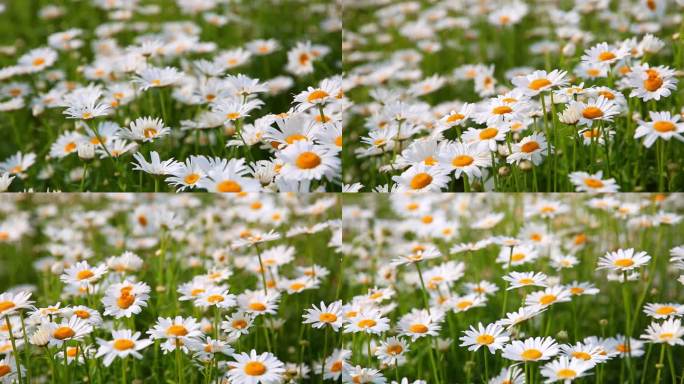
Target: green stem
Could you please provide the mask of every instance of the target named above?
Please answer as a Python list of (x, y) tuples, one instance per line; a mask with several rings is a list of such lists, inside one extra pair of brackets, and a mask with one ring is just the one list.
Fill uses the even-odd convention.
[[(19, 352), (16, 347), (16, 341), (14, 337), (11, 325), (9, 318), (9, 315), (5, 315), (5, 320), (10, 338), (11, 343), (14, 356), (15, 356), (15, 361), (18, 360), (16, 357), (19, 356)], [(21, 369), (17, 369), (18, 384), (22, 384), (22, 376)], [(19, 366), (19, 364), (16, 365)]]

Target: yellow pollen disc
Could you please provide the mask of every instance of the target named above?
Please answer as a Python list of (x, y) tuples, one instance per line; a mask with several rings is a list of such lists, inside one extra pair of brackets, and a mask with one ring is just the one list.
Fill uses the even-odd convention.
[(466, 155), (460, 155), (455, 157), (452, 161), (452, 165), (456, 167), (464, 167), (472, 164), (474, 161), (473, 157)]
[(660, 315), (669, 315), (675, 312), (676, 310), (674, 307), (670, 306), (663, 306), (659, 308), (654, 312)]
[(415, 333), (421, 333), (419, 334), (425, 333), (428, 331), (428, 327), (426, 325), (422, 324), (413, 324), (409, 326), (409, 331)]
[(221, 295), (216, 294), (214, 295), (210, 295), (207, 299), (208, 302), (212, 304), (215, 304), (223, 301), (226, 299)]
[(32, 61), (33, 66), (40, 66), (44, 64), (45, 64), (46, 60), (43, 58), (37, 58)]
[(242, 329), (246, 328), (248, 324), (247, 323), (246, 321), (241, 319), (236, 319), (238, 320), (233, 320), (231, 324), (233, 328), (238, 329)]
[(309, 55), (305, 53), (302, 53), (299, 57), (299, 63), (302, 65), (306, 65), (310, 60)]
[(512, 103), (514, 103), (518, 101), (516, 98), (510, 97), (506, 97), (508, 98), (503, 98), (502, 101), (509, 104)]
[(127, 339), (116, 339), (113, 344), (114, 348), (120, 351), (131, 349), (135, 347), (135, 343), (131, 340)]
[(546, 294), (548, 295), (543, 295), (539, 300), (541, 304), (546, 305), (550, 304), (556, 301), (557, 297), (556, 296), (551, 294)]
[(662, 133), (674, 131), (676, 127), (675, 126), (672, 122), (668, 121), (657, 121), (653, 123), (653, 129), (657, 131)]
[(220, 192), (226, 192), (226, 193), (230, 192), (234, 193), (241, 192), (242, 190), (241, 186), (237, 182), (230, 180), (224, 180), (217, 184), (217, 190)]
[(428, 215), (421, 217), (421, 221), (425, 224), (429, 224), (433, 222), (433, 217), (429, 215)]
[(579, 295), (583, 293), (584, 293), (584, 289), (579, 287), (573, 287), (571, 288), (570, 289), (570, 293), (574, 295)]
[(595, 68), (589, 68), (586, 73), (590, 76), (595, 77), (600, 75), (600, 70)]
[(626, 353), (626, 352), (630, 351), (630, 348), (626, 345), (623, 343), (616, 345), (616, 350), (622, 353)]
[(588, 178), (584, 180), (585, 185), (586, 185), (591, 188), (601, 188), (605, 185), (604, 184), (600, 179), (592, 178)]
[(70, 153), (76, 150), (77, 148), (77, 147), (76, 143), (72, 142), (70, 142), (65, 145), (64, 150), (66, 153)]
[(249, 308), (256, 311), (262, 311), (266, 310), (266, 306), (262, 303), (256, 302), (254, 302), (249, 304)]
[(184, 177), (184, 181), (186, 184), (193, 185), (198, 181), (200, 177), (199, 174), (196, 173), (192, 173)]
[(499, 132), (497, 128), (492, 127), (488, 127), (479, 132), (479, 138), (482, 140), (487, 140), (495, 137), (498, 133)]
[(331, 313), (321, 313), (319, 317), (319, 321), (327, 323), (331, 323), (336, 321), (337, 320), (337, 316), (335, 314)]
[(82, 119), (89, 119), (93, 117), (92, 113), (88, 112), (84, 112), (82, 115)]
[(338, 147), (342, 147), (343, 143), (343, 137), (341, 136), (337, 136), (335, 139), (335, 145)]
[(598, 94), (609, 100), (611, 100), (615, 99), (615, 95), (613, 93), (606, 91), (602, 91), (598, 93)]
[(266, 373), (266, 366), (261, 363), (257, 361), (250, 361), (249, 363), (245, 364), (245, 373), (251, 376), (260, 376)]
[(594, 119), (602, 117), (604, 115), (603, 111), (599, 108), (594, 106), (590, 106), (585, 108), (582, 112), (583, 117), (587, 119)]
[(234, 120), (239, 118), (240, 116), (240, 114), (236, 112), (231, 112), (226, 114), (226, 118), (230, 120)]
[(629, 267), (633, 265), (634, 265), (634, 261), (632, 259), (626, 258), (622, 258), (624, 259), (616, 259), (613, 263), (615, 266), (625, 268)]
[(402, 346), (397, 344), (394, 344), (387, 347), (387, 352), (392, 355), (398, 355), (403, 352), (403, 350)]
[(521, 284), (526, 285), (533, 284), (534, 282), (534, 280), (530, 278), (523, 278), (518, 281)]
[(255, 202), (253, 202), (250, 206), (250, 208), (254, 210), (258, 210), (262, 208), (263, 206), (263, 204), (261, 202), (257, 201)]
[(78, 310), (74, 311), (74, 313), (76, 316), (82, 319), (86, 319), (90, 318), (90, 314), (88, 311), (82, 310)]
[(143, 133), (146, 138), (151, 138), (157, 136), (158, 131), (154, 128), (147, 128), (143, 130)]
[(175, 324), (168, 327), (166, 333), (170, 336), (174, 336), (178, 337), (188, 335), (188, 331), (183, 325), (179, 325)]
[(560, 379), (568, 379), (575, 378), (577, 375), (576, 371), (573, 370), (568, 368), (564, 368), (556, 372), (557, 377)]
[(465, 116), (462, 114), (458, 113), (454, 113), (447, 118), (447, 123), (453, 123), (462, 120)]
[(414, 176), (410, 182), (410, 187), (415, 190), (421, 189), (424, 188), (429, 185), (432, 181), (433, 180), (432, 176), (427, 173), (419, 173)]
[(0, 312), (3, 312), (10, 309), (15, 307), (16, 305), (14, 302), (10, 301), (3, 301), (1, 302), (0, 303)]
[(83, 270), (78, 272), (76, 277), (77, 277), (78, 280), (82, 280), (90, 278), (94, 276), (94, 274), (92, 271), (88, 270)]
[(645, 89), (651, 92), (654, 92), (658, 90), (663, 84), (663, 79), (658, 76), (654, 77), (650, 77), (646, 80), (644, 80), (643, 84)]
[(358, 327), (364, 329), (370, 328), (375, 326), (377, 323), (375, 320), (371, 319), (362, 319), (364, 320), (360, 320), (357, 324)]
[(342, 369), (343, 365), (341, 361), (335, 361), (331, 366), (330, 371), (333, 372), (340, 372)]
[(536, 79), (532, 81), (528, 84), (528, 88), (529, 88), (533, 90), (538, 90), (551, 84), (551, 83), (548, 79), (542, 78), (540, 79)]
[(527, 349), (521, 353), (521, 356), (523, 360), (535, 360), (539, 359), (542, 355), (541, 351), (540, 351), (536, 349)]
[(308, 95), (307, 100), (310, 104), (318, 100), (323, 99), (329, 96), (329, 94), (328, 93), (324, 91), (319, 89), (312, 92)]
[(463, 301), (459, 301), (456, 305), (456, 307), (462, 310), (469, 308), (471, 305), (472, 307), (473, 302), (468, 300), (461, 300)]
[(318, 167), (321, 163), (321, 159), (316, 153), (307, 151), (300, 154), (295, 161), (296, 166), (301, 169), (312, 169)]
[(535, 141), (529, 141), (521, 146), (521, 151), (527, 153), (531, 153), (539, 149), (540, 149), (540, 145)]
[(531, 235), (530, 238), (533, 241), (538, 242), (542, 240), (542, 236), (540, 234), (536, 233), (535, 233)]
[(601, 61), (607, 61), (612, 60), (616, 58), (616, 55), (609, 51), (604, 51), (599, 54), (598, 59)]
[(572, 356), (579, 359), (585, 360), (589, 360), (591, 359), (591, 355), (585, 352), (579, 351), (575, 351), (577, 352), (572, 352)]
[(11, 372), (11, 367), (8, 365), (4, 364), (0, 364), (0, 378), (4, 377), (5, 376)]
[(294, 283), (290, 285), (290, 289), (293, 291), (299, 291), (305, 288), (305, 284), (299, 283)]
[(78, 348), (76, 347), (68, 347), (67, 350), (67, 356), (71, 358), (73, 358), (77, 356), (78, 354)]
[(436, 160), (431, 156), (429, 156), (425, 158), (423, 162), (427, 165), (429, 166), (433, 166), (433, 165), (437, 164), (437, 160)]
[(60, 327), (56, 329), (53, 333), (53, 337), (59, 340), (62, 340), (70, 338), (74, 336), (75, 332), (72, 328), (64, 326), (65, 327)]
[(525, 254), (521, 253), (515, 253), (511, 255), (511, 261), (520, 261), (524, 259), (525, 259)]
[(659, 335), (659, 339), (662, 340), (671, 340), (674, 336), (674, 334), (672, 333), (663, 333)]
[(498, 106), (494, 108), (493, 107), (492, 113), (499, 115), (510, 113), (513, 111), (511, 107), (507, 106)]
[(289, 136), (284, 140), (289, 144), (291, 144), (295, 142), (296, 141), (305, 140), (307, 139), (306, 136), (299, 134), (294, 134)]
[(161, 81), (159, 79), (155, 79), (151, 81), (151, 84), (154, 86), (159, 86), (161, 85)]
[(493, 343), (495, 339), (492, 335), (487, 334), (484, 334), (477, 336), (476, 341), (478, 344), (483, 345), (488, 345)]

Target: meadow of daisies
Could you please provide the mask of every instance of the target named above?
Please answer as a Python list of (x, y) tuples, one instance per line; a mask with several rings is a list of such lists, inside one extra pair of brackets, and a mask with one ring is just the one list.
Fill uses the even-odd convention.
[(346, 75), (343, 87), (353, 105), (344, 117), (347, 128), (343, 157), (345, 189), (368, 191), (595, 191), (599, 192), (684, 191), (684, 88), (681, 81), (684, 68), (684, 0), (568, 0), (554, 1), (512, 0), (400, 1), (362, 0), (348, 3), (343, 14), (343, 58)]
[[(342, 318), (339, 304), (331, 304), (328, 317), (316, 314), (321, 302), (333, 303), (339, 291), (333, 271), (339, 265), (342, 234), (339, 197), (315, 193), (304, 196), (253, 194), (246, 193), (234, 198), (206, 194), (202, 196), (125, 194), (109, 195), (4, 195), (0, 200), (0, 383), (285, 383), (339, 376), (345, 359), (336, 333), (317, 329), (324, 320), (337, 327)], [(329, 320), (336, 313), (340, 320)]]
[(0, 191), (210, 191), (214, 192), (267, 191), (332, 191), (341, 190), (341, 107), (346, 104), (341, 88), (341, 14), (336, 2), (325, 0), (240, 0), (236, 1), (214, 0), (91, 0), (75, 1), (13, 0), (0, 3), (0, 165)]
[(543, 383), (681, 383), (684, 379), (684, 242), (682, 217), (683, 197), (672, 195), (630, 194), (593, 198), (578, 194), (477, 194), (417, 194), (373, 195), (344, 195), (343, 214), (343, 272), (349, 288), (342, 291), (341, 325), (331, 330), (339, 336), (346, 363), (343, 381), (357, 383)]

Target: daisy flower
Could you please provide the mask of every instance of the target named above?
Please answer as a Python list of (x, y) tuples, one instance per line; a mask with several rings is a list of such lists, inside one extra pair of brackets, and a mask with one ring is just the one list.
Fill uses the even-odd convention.
[(115, 358), (124, 358), (131, 356), (137, 359), (142, 359), (143, 355), (139, 352), (153, 343), (150, 339), (139, 339), (142, 333), (132, 331), (127, 328), (122, 330), (112, 330), (112, 340), (108, 340), (98, 339), (99, 348), (95, 357), (103, 357), (103, 363), (106, 368), (111, 365)]
[(576, 192), (603, 193), (615, 193), (620, 189), (614, 178), (606, 179), (602, 179), (602, 171), (599, 171), (593, 175), (586, 172), (572, 172), (569, 176), (570, 180), (575, 186)]
[(320, 180), (324, 178), (331, 180), (335, 179), (341, 166), (341, 161), (335, 153), (323, 146), (317, 145), (307, 141), (301, 140), (289, 145), (277, 154), (277, 158), (284, 163), (280, 171), (280, 175), (285, 178), (299, 181), (304, 180)]
[(612, 46), (605, 42), (603, 42), (589, 48), (581, 58), (582, 62), (588, 63), (591, 65), (598, 65), (609, 66), (612, 64), (622, 60), (630, 54), (624, 46)]
[(64, 308), (63, 315), (67, 318), (75, 316), (85, 321), (94, 326), (98, 326), (102, 324), (102, 318), (100, 314), (97, 310), (81, 305), (77, 306)]
[(547, 360), (558, 354), (559, 348), (555, 340), (550, 337), (536, 337), (534, 338), (528, 338), (523, 341), (519, 340), (514, 340), (509, 344), (504, 347), (502, 355), (505, 358), (509, 360), (527, 362), (533, 362)]
[(122, 283), (114, 284), (107, 288), (105, 295), (102, 299), (105, 309), (104, 314), (113, 316), (118, 319), (124, 317), (128, 318), (141, 312), (143, 307), (147, 307), (147, 299), (149, 298), (150, 288), (147, 284), (141, 282), (133, 283), (126, 280)]
[(255, 316), (263, 314), (275, 314), (278, 307), (278, 301), (280, 297), (280, 294), (276, 292), (270, 291), (266, 294), (261, 290), (254, 291), (250, 290), (247, 290), (237, 296), (237, 304), (241, 311), (255, 315)]
[(212, 287), (207, 290), (194, 300), (195, 305), (205, 309), (212, 306), (223, 309), (231, 308), (236, 304), (235, 295), (229, 294), (227, 289), (222, 288), (218, 287)]
[(440, 251), (434, 246), (421, 247), (423, 246), (417, 248), (412, 250), (409, 254), (405, 255), (401, 255), (397, 258), (392, 261), (391, 265), (397, 266), (406, 265), (416, 263), (427, 260), (433, 259), (441, 256)]
[(397, 185), (397, 192), (437, 192), (446, 186), (449, 180), (448, 171), (438, 167), (431, 167), (421, 163), (411, 167), (398, 176), (393, 176), (392, 179)]
[(309, 86), (306, 90), (301, 92), (294, 97), (295, 108), (299, 111), (303, 111), (313, 107), (319, 107), (335, 100), (340, 95), (341, 89), (341, 82), (337, 79), (323, 79), (317, 88)]
[(104, 263), (94, 267), (90, 266), (87, 261), (81, 261), (66, 269), (60, 277), (61, 281), (67, 284), (83, 287), (90, 286), (102, 278), (107, 271), (107, 267)]
[(167, 160), (161, 160), (158, 152), (154, 151), (150, 151), (150, 160), (149, 162), (145, 159), (143, 154), (137, 151), (133, 156), (137, 163), (133, 162), (133, 170), (141, 171), (152, 175), (161, 176), (170, 174), (176, 171), (180, 163), (171, 158)]
[(230, 193), (249, 192), (261, 191), (262, 187), (258, 180), (248, 177), (249, 171), (244, 158), (233, 158), (229, 160), (215, 158), (210, 160), (205, 170), (207, 177), (201, 179), (197, 182), (198, 188), (203, 188), (210, 192)]
[(257, 354), (256, 350), (252, 349), (249, 354), (246, 353), (232, 354), (234, 361), (230, 363), (230, 369), (227, 373), (228, 378), (232, 382), (247, 384), (274, 384), (282, 382), (284, 371), (285, 373), (284, 364), (272, 354), (268, 352)]
[(529, 307), (546, 307), (556, 303), (571, 301), (571, 295), (569, 291), (562, 286), (557, 285), (555, 286), (549, 287), (542, 291), (536, 291), (526, 296), (525, 301), (525, 305)]
[(314, 305), (312, 309), (306, 309), (306, 313), (303, 315), (304, 319), (303, 324), (312, 324), (312, 327), (317, 328), (323, 328), (329, 325), (336, 333), (343, 324), (342, 309), (341, 311), (342, 301), (336, 301), (327, 305), (323, 302), (320, 303), (320, 309)]
[(343, 371), (342, 378), (342, 383), (378, 384), (385, 384), (386, 380), (380, 371), (375, 369), (369, 368), (363, 368), (357, 365), (353, 367), (348, 367)]
[(681, 323), (681, 319), (670, 318), (661, 323), (652, 322), (647, 328), (640, 338), (648, 341), (652, 343), (666, 343), (671, 346), (678, 345), (684, 345), (684, 341), (682, 338), (684, 335), (684, 328)]
[(203, 335), (198, 322), (193, 317), (183, 318), (181, 315), (174, 318), (165, 318), (159, 317), (154, 327), (147, 332), (153, 340), (166, 340), (168, 343), (164, 352), (166, 353), (174, 350), (179, 347), (185, 348), (184, 345), (193, 339), (197, 339)]
[(660, 98), (669, 97), (674, 89), (676, 90), (678, 81), (675, 77), (675, 71), (665, 66), (650, 67), (648, 63), (633, 66), (631, 71), (627, 76), (627, 86), (633, 89), (628, 97), (637, 97), (645, 101), (654, 100), (658, 101)]
[(61, 347), (63, 343), (73, 340), (81, 340), (93, 331), (92, 325), (76, 316), (74, 316), (67, 320), (60, 323), (49, 323), (50, 340), (49, 342), (51, 346)]
[(668, 141), (672, 138), (675, 138), (680, 141), (684, 142), (684, 136), (681, 134), (684, 133), (684, 122), (679, 122), (681, 115), (673, 115), (668, 111), (663, 112), (649, 111), (649, 114), (651, 121), (649, 122), (638, 120), (639, 125), (635, 132), (634, 139), (644, 138), (643, 144), (646, 148), (650, 148), (658, 138)]
[(438, 159), (440, 166), (446, 168), (449, 172), (453, 171), (456, 179), (460, 178), (463, 173), (470, 178), (482, 177), (481, 168), (491, 167), (492, 161), (491, 155), (486, 148), (473, 144), (467, 144), (456, 142), (445, 145), (442, 147), (438, 155)]
[(543, 273), (539, 272), (516, 272), (514, 271), (503, 277), (503, 281), (504, 280), (509, 282), (509, 286), (507, 290), (530, 286), (535, 286), (546, 287), (546, 283), (547, 275)]
[(21, 175), (29, 169), (35, 162), (36, 158), (36, 154), (32, 152), (30, 153), (24, 154), (20, 151), (19, 151), (0, 163), (0, 171), (5, 172), (12, 175)]
[(389, 319), (382, 316), (379, 310), (371, 308), (363, 308), (356, 315), (345, 324), (344, 331), (346, 333), (350, 333), (363, 332), (369, 334), (380, 334), (390, 329)]
[(342, 349), (335, 349), (330, 356), (326, 357), (324, 363), (324, 379), (333, 380), (338, 381), (342, 373), (348, 366), (348, 360), (351, 356), (352, 352), (350, 350)]
[(570, 101), (569, 108), (575, 108), (582, 114), (577, 123), (579, 125), (585, 125), (591, 128), (595, 121), (612, 122), (615, 116), (619, 115), (620, 110), (615, 101), (608, 99), (601, 94), (597, 99), (591, 99), (587, 102)]
[(41, 48), (35, 48), (21, 56), (18, 60), (18, 65), (26, 68), (29, 73), (39, 72), (53, 65), (57, 59), (57, 52), (52, 49), (45, 47)]
[(88, 86), (90, 87), (79, 88), (64, 96), (63, 101), (63, 106), (67, 107), (63, 112), (68, 118), (72, 119), (89, 120), (98, 117), (108, 115), (111, 111), (110, 105), (98, 103), (98, 101), (102, 95), (102, 91), (98, 87), (92, 86)]
[(529, 96), (535, 96), (541, 92), (551, 88), (565, 85), (568, 81), (564, 78), (568, 75), (566, 71), (558, 70), (554, 70), (548, 73), (542, 70), (537, 70), (528, 75), (515, 77), (511, 82), (526, 95)]
[(169, 127), (165, 127), (163, 121), (159, 118), (154, 119), (151, 117), (141, 117), (131, 122), (129, 128), (121, 128), (117, 133), (118, 136), (123, 139), (127, 139), (136, 141), (153, 142), (154, 140), (170, 134), (171, 131)]
[(598, 260), (598, 269), (611, 269), (620, 272), (628, 272), (638, 268), (648, 263), (651, 258), (645, 251), (637, 252), (633, 248), (628, 249), (619, 249), (614, 252), (608, 252)]
[(503, 367), (500, 373), (496, 376), (491, 379), (488, 384), (525, 384), (525, 374), (519, 367), (515, 366), (508, 367)]
[(0, 381), (4, 384), (10, 384), (14, 383), (16, 379), (18, 374), (17, 369), (21, 369), (23, 373), (23, 367), (17, 367), (16, 362), (13, 356), (7, 355), (4, 358), (0, 359)]
[(412, 341), (414, 341), (422, 337), (429, 336), (437, 336), (441, 328), (440, 323), (442, 319), (441, 313), (435, 313), (433, 309), (433, 315), (424, 309), (413, 309), (410, 313), (406, 314), (399, 320), (398, 327), (399, 334), (410, 337)]
[(594, 364), (588, 361), (574, 358), (570, 359), (566, 356), (562, 356), (558, 359), (546, 364), (542, 367), (540, 372), (542, 376), (546, 377), (548, 382), (562, 381), (566, 384), (576, 379), (586, 376), (588, 371), (594, 367)]
[[(529, 136), (524, 137), (520, 142), (513, 144), (512, 149), (512, 153), (506, 157), (507, 163), (514, 164), (512, 163), (519, 164), (524, 160), (530, 161), (535, 165), (539, 165), (543, 161), (543, 157), (547, 155), (548, 151), (548, 145), (544, 133), (534, 133)], [(551, 148), (551, 152), (553, 153), (553, 148)]]
[(527, 306), (525, 307), (521, 307), (516, 311), (507, 313), (505, 318), (498, 320), (497, 323), (498, 324), (506, 327), (506, 329), (510, 329), (515, 326), (536, 316), (545, 311), (546, 309), (545, 307), (537, 306)]
[(380, 342), (380, 345), (375, 349), (375, 354), (382, 363), (391, 366), (398, 366), (403, 364), (406, 360), (406, 355), (409, 349), (408, 343), (399, 337), (392, 336)]
[(248, 313), (244, 312), (238, 311), (229, 316), (226, 317), (226, 321), (221, 322), (221, 329), (228, 332), (230, 339), (237, 338), (241, 336), (249, 334), (252, 324), (254, 320), (254, 316)]
[(665, 319), (669, 317), (678, 317), (684, 315), (684, 305), (676, 303), (668, 303), (664, 304), (660, 303), (647, 303), (642, 311), (647, 315), (656, 319)]
[(168, 67), (162, 68), (150, 66), (139, 71), (133, 80), (133, 82), (139, 84), (141, 91), (145, 91), (151, 88), (164, 87), (177, 84), (182, 78), (182, 73), (173, 67)]
[(498, 143), (506, 140), (506, 134), (511, 130), (508, 126), (501, 124), (496, 125), (492, 125), (482, 129), (470, 128), (463, 134), (462, 138), (464, 142), (471, 144), (476, 144), (479, 149), (488, 151), (489, 152), (496, 152), (497, 150)]
[(469, 330), (464, 331), (464, 336), (460, 337), (461, 342), (460, 346), (467, 347), (469, 351), (476, 351), (481, 347), (487, 347), (492, 355), (498, 350), (503, 348), (504, 344), (508, 342), (510, 338), (504, 328), (497, 324), (490, 324), (485, 327), (482, 323), (478, 323), (477, 329), (471, 325)]
[(19, 310), (32, 308), (33, 301), (29, 300), (32, 294), (30, 291), (20, 291), (16, 293), (7, 292), (0, 294), (0, 317), (10, 316), (14, 314)]
[(610, 355), (606, 354), (605, 349), (601, 346), (596, 345), (592, 343), (578, 342), (573, 345), (569, 344), (561, 345), (560, 348), (562, 354), (570, 358), (586, 361), (596, 364), (602, 363), (610, 359)]

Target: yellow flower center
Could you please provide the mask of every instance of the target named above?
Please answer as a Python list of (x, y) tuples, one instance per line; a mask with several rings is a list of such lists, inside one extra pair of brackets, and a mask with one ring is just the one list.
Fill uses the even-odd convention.
[(674, 334), (672, 333), (663, 333), (659, 335), (659, 339), (662, 340), (671, 340), (674, 336)]
[(294, 141), (305, 140), (307, 139), (306, 136), (299, 134), (294, 134), (289, 136), (284, 140), (289, 144), (296, 142)]
[(599, 54), (598, 59), (601, 61), (607, 61), (612, 60), (616, 58), (616, 55), (609, 51), (604, 51)]
[(591, 359), (591, 355), (585, 352), (579, 351), (574, 351), (576, 352), (572, 352), (572, 356), (578, 359), (586, 360), (590, 360)]
[(512, 112), (512, 108), (508, 106), (498, 106), (494, 108), (493, 107), (492, 113), (494, 114), (501, 115), (505, 114), (510, 113)]
[(93, 117), (92, 113), (88, 112), (84, 112), (82, 115), (82, 119), (89, 119)]
[(570, 290), (571, 294), (575, 295), (579, 295), (583, 293), (584, 291), (584, 289), (579, 287), (571, 287)]
[(675, 312), (676, 310), (674, 307), (670, 306), (663, 306), (659, 308), (654, 312), (660, 315), (669, 315)]
[(64, 151), (67, 153), (70, 153), (77, 149), (77, 147), (76, 143), (72, 142), (68, 142), (64, 147)]
[(522, 152), (529, 153), (533, 152), (539, 149), (540, 147), (540, 145), (535, 141), (529, 141), (521, 146), (521, 148)]
[(323, 99), (329, 96), (329, 94), (328, 93), (324, 91), (319, 89), (312, 92), (308, 95), (307, 100), (309, 103), (313, 103), (317, 101), (318, 100)]
[(525, 254), (521, 253), (515, 253), (511, 255), (511, 261), (520, 261), (524, 259), (525, 259)]
[(14, 302), (10, 301), (1, 301), (0, 304), (0, 312), (3, 312), (15, 307), (16, 305)]
[(453, 123), (462, 120), (465, 116), (462, 114), (458, 113), (454, 113), (447, 118), (447, 123)]
[(321, 164), (321, 159), (316, 153), (307, 151), (301, 153), (297, 158), (295, 162), (296, 166), (301, 169), (311, 169), (315, 168)]
[(193, 185), (198, 181), (200, 177), (199, 174), (196, 173), (192, 173), (184, 177), (184, 181), (186, 184)]
[(437, 164), (437, 160), (432, 157), (433, 156), (429, 156), (425, 158), (423, 162), (427, 165), (429, 166), (433, 166), (433, 165)]
[(398, 355), (403, 352), (403, 349), (401, 345), (397, 344), (394, 344), (387, 347), (387, 353), (391, 354), (392, 355)]
[(419, 334), (425, 333), (428, 331), (428, 327), (426, 325), (417, 323), (415, 324), (410, 325), (409, 330), (410, 332), (415, 333), (421, 333)]
[(188, 334), (188, 330), (182, 325), (178, 324), (174, 324), (169, 327), (166, 332), (168, 336), (174, 336), (178, 337), (187, 335)]
[(86, 319), (90, 318), (90, 314), (88, 311), (82, 310), (78, 310), (74, 311), (74, 313), (76, 316), (82, 319)]
[(568, 368), (564, 368), (557, 371), (557, 377), (560, 379), (568, 379), (575, 378), (577, 375), (576, 371), (573, 370)]
[(602, 117), (604, 115), (603, 111), (599, 108), (594, 106), (590, 106), (585, 108), (582, 112), (583, 117), (587, 119), (594, 119)]
[(584, 180), (584, 182), (588, 187), (593, 188), (601, 188), (605, 185), (604, 184), (600, 179), (592, 178), (588, 178)]
[(238, 320), (233, 320), (231, 324), (233, 328), (238, 329), (242, 329), (246, 328), (248, 324), (247, 323), (246, 321), (241, 319), (236, 319)]
[(249, 308), (255, 311), (262, 311), (266, 310), (266, 306), (262, 303), (258, 302), (254, 302), (249, 304)]
[(549, 80), (545, 78), (540, 78), (542, 79), (536, 79), (532, 81), (528, 84), (528, 88), (532, 89), (533, 90), (538, 90), (551, 84)]
[(534, 282), (534, 280), (530, 278), (523, 278), (518, 281), (521, 284), (526, 285), (533, 284)]
[(225, 299), (222, 295), (216, 294), (212, 295), (210, 295), (207, 299), (207, 300), (209, 303), (214, 304), (224, 301)]
[(556, 296), (551, 294), (546, 294), (548, 295), (543, 295), (539, 300), (541, 304), (546, 305), (550, 304), (556, 301), (557, 297)]
[(416, 190), (421, 189), (427, 186), (431, 183), (433, 179), (432, 176), (427, 173), (422, 172), (424, 173), (419, 173), (414, 176), (410, 182), (410, 188)]
[(92, 271), (88, 270), (83, 270), (78, 272), (76, 277), (77, 277), (78, 280), (82, 280), (90, 278), (94, 276), (94, 274)]
[(653, 123), (653, 129), (657, 131), (662, 133), (674, 131), (676, 127), (675, 126), (672, 122), (668, 121), (657, 121)]
[(241, 115), (237, 112), (230, 112), (226, 114), (226, 118), (229, 120), (234, 120), (239, 118), (240, 116)]
[(455, 157), (452, 161), (452, 165), (456, 167), (464, 167), (469, 165), (473, 163), (474, 161), (473, 157), (466, 155), (460, 155)]
[(241, 192), (242, 190), (241, 186), (237, 182), (230, 180), (224, 180), (217, 184), (217, 190), (220, 192), (226, 192), (226, 193), (230, 192), (234, 193)]
[(335, 145), (338, 147), (342, 147), (343, 143), (343, 137), (341, 136), (337, 136), (335, 139)]
[(266, 371), (267, 370), (265, 365), (260, 362), (256, 361), (250, 361), (245, 365), (244, 370), (247, 375), (252, 376), (259, 376), (263, 375)]
[(360, 320), (357, 324), (358, 327), (364, 329), (370, 328), (375, 326), (377, 323), (375, 320), (371, 319), (362, 319), (364, 320)]
[(608, 91), (600, 91), (598, 94), (609, 100), (611, 100), (615, 99), (615, 95), (612, 93)]
[(10, 366), (5, 364), (1, 364), (0, 367), (0, 377), (1, 377), (5, 376), (11, 372), (11, 368)]
[(150, 128), (145, 128), (143, 131), (144, 136), (147, 138), (151, 138), (157, 136), (158, 131), (154, 128)]
[(70, 338), (74, 336), (75, 332), (72, 328), (65, 326), (56, 329), (53, 333), (53, 337), (59, 340), (62, 340)]
[(657, 75), (651, 76), (650, 74), (648, 79), (644, 80), (643, 84), (645, 89), (651, 92), (655, 92), (656, 91), (663, 85), (663, 81), (661, 77), (656, 74)]
[(628, 258), (624, 258), (622, 259), (616, 259), (613, 263), (615, 266), (623, 268), (626, 268), (631, 266), (634, 265), (634, 261), (632, 259)]
[(463, 310), (469, 308), (471, 305), (472, 307), (473, 302), (468, 300), (461, 300), (463, 301), (459, 301), (456, 305), (457, 308)]
[(331, 313), (321, 313), (319, 317), (319, 321), (327, 323), (331, 323), (336, 321), (337, 320), (337, 316), (335, 314)]
[(73, 358), (77, 356), (78, 354), (78, 347), (68, 347), (67, 350), (67, 356), (71, 358)]
[(477, 336), (476, 341), (478, 344), (483, 345), (488, 345), (493, 343), (495, 339), (492, 335), (487, 334), (484, 334)]
[(34, 59), (32, 63), (34, 67), (35, 66), (41, 66), (41, 65), (45, 64), (46, 60), (43, 58), (39, 58), (41, 57)]
[(331, 366), (330, 371), (333, 372), (340, 372), (342, 369), (342, 365), (343, 367), (342, 361), (335, 361)]
[(479, 134), (479, 138), (482, 140), (487, 140), (495, 137), (498, 133), (499, 132), (497, 128), (491, 127), (490, 127), (483, 129)]
[(132, 340), (126, 339), (116, 339), (113, 344), (113, 347), (117, 350), (122, 351), (126, 350), (131, 349), (135, 346), (135, 344)]
[(523, 351), (521, 354), (521, 358), (524, 360), (535, 360), (539, 359), (542, 355), (541, 351), (531, 348), (533, 349), (528, 349)]
[(298, 291), (302, 290), (305, 286), (305, 284), (299, 283), (294, 283), (290, 285), (290, 289), (293, 291)]

